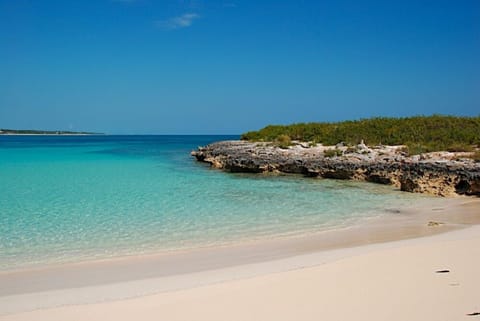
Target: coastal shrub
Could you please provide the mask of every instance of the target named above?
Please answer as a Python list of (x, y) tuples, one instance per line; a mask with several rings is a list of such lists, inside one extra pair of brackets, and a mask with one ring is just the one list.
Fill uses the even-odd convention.
[(407, 155), (410, 155), (409, 147), (406, 145), (398, 149), (398, 151)]
[(429, 147), (423, 144), (415, 143), (411, 142), (407, 142), (405, 145), (407, 146), (401, 151), (405, 151), (408, 156), (417, 155), (429, 152)]
[(342, 151), (338, 149), (328, 149), (324, 151), (324, 157), (329, 158), (333, 157), (340, 156), (342, 155)]
[(276, 139), (276, 142), (278, 147), (286, 149), (287, 148), (292, 145), (292, 141), (290, 136), (282, 134), (283, 135), (279, 135)]
[(244, 140), (257, 141), (274, 141), (281, 135), (288, 135), (292, 140), (313, 141), (327, 145), (335, 145), (340, 142), (344, 142), (349, 145), (355, 145), (363, 141), (368, 145), (406, 145), (411, 149), (410, 154), (443, 150), (480, 144), (480, 116), (474, 117), (463, 117), (436, 115), (430, 116), (418, 116), (403, 118), (390, 118), (382, 117), (332, 123), (327, 122), (315, 123), (300, 123), (289, 125), (270, 125), (260, 130), (245, 133), (240, 137)]
[(471, 152), (473, 151), (473, 147), (471, 145), (463, 144), (455, 143), (457, 144), (453, 144), (447, 148), (447, 151), (452, 152)]
[(418, 155), (423, 153), (427, 153), (437, 151), (444, 151), (448, 149), (445, 145), (441, 145), (434, 142), (432, 143), (425, 142), (423, 143), (407, 142), (406, 144), (408, 152), (407, 155)]

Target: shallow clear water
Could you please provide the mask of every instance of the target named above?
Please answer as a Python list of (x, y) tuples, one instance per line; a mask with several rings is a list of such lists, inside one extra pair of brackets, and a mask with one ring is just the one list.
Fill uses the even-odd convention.
[(0, 270), (29, 266), (207, 246), (278, 236), (301, 235), (325, 229), (353, 224), (361, 219), (384, 214), (388, 210), (422, 198), (421, 196), (394, 191), (391, 187), (362, 183), (328, 180), (307, 179), (297, 176), (273, 176), (224, 173), (194, 161), (189, 153), (198, 146), (218, 140), (237, 138), (229, 136), (0, 136)]

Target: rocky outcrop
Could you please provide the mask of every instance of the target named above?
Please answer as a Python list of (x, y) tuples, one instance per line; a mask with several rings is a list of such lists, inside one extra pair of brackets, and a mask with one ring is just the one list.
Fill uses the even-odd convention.
[[(447, 196), (459, 194), (480, 196), (480, 165), (458, 153), (441, 152), (409, 157), (403, 153), (401, 146), (379, 146), (371, 149), (365, 146), (349, 147), (340, 146), (334, 147), (316, 146), (310, 147), (306, 144), (298, 144), (287, 149), (283, 149), (268, 143), (256, 143), (241, 141), (224, 141), (210, 144), (191, 153), (199, 161), (209, 163), (212, 167), (231, 172), (246, 172), (253, 173), (276, 172), (300, 174), (310, 177), (362, 180), (376, 183), (393, 185), (399, 187), (402, 191), (426, 193), (442, 196)], [(327, 157), (330, 149), (335, 149), (335, 156)]]

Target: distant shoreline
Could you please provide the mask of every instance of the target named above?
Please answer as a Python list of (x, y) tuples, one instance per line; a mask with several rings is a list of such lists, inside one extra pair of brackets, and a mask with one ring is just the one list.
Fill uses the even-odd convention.
[(106, 135), (103, 133), (85, 132), (65, 131), (57, 130), (59, 131), (36, 130), (28, 130), (6, 129), (0, 129), (0, 135), (21, 136), (76, 136), (99, 135)]
[(42, 134), (40, 133), (36, 134), (30, 133), (32, 134), (13, 133), (0, 133), (0, 136), (103, 136), (107, 134), (99, 133), (88, 133), (84, 134), (82, 133), (74, 134), (70, 133), (66, 134)]

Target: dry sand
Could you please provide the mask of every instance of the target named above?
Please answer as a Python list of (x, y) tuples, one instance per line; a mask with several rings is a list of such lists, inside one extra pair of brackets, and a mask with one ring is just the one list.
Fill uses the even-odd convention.
[[(466, 228), (426, 237), (315, 252), (269, 260), (175, 275), (158, 276), (150, 278), (68, 288), (61, 287), (30, 292), (24, 289), (18, 293), (4, 293), (0, 298), (0, 320), (209, 320), (447, 320), (480, 320), (480, 316), (467, 316), (480, 310), (480, 225)], [(478, 216), (480, 207), (477, 201), (467, 205)], [(121, 298), (125, 293), (136, 294), (137, 298)], [(439, 270), (449, 270), (449, 273), (435, 273)], [(149, 295), (160, 290), (165, 292)]]

